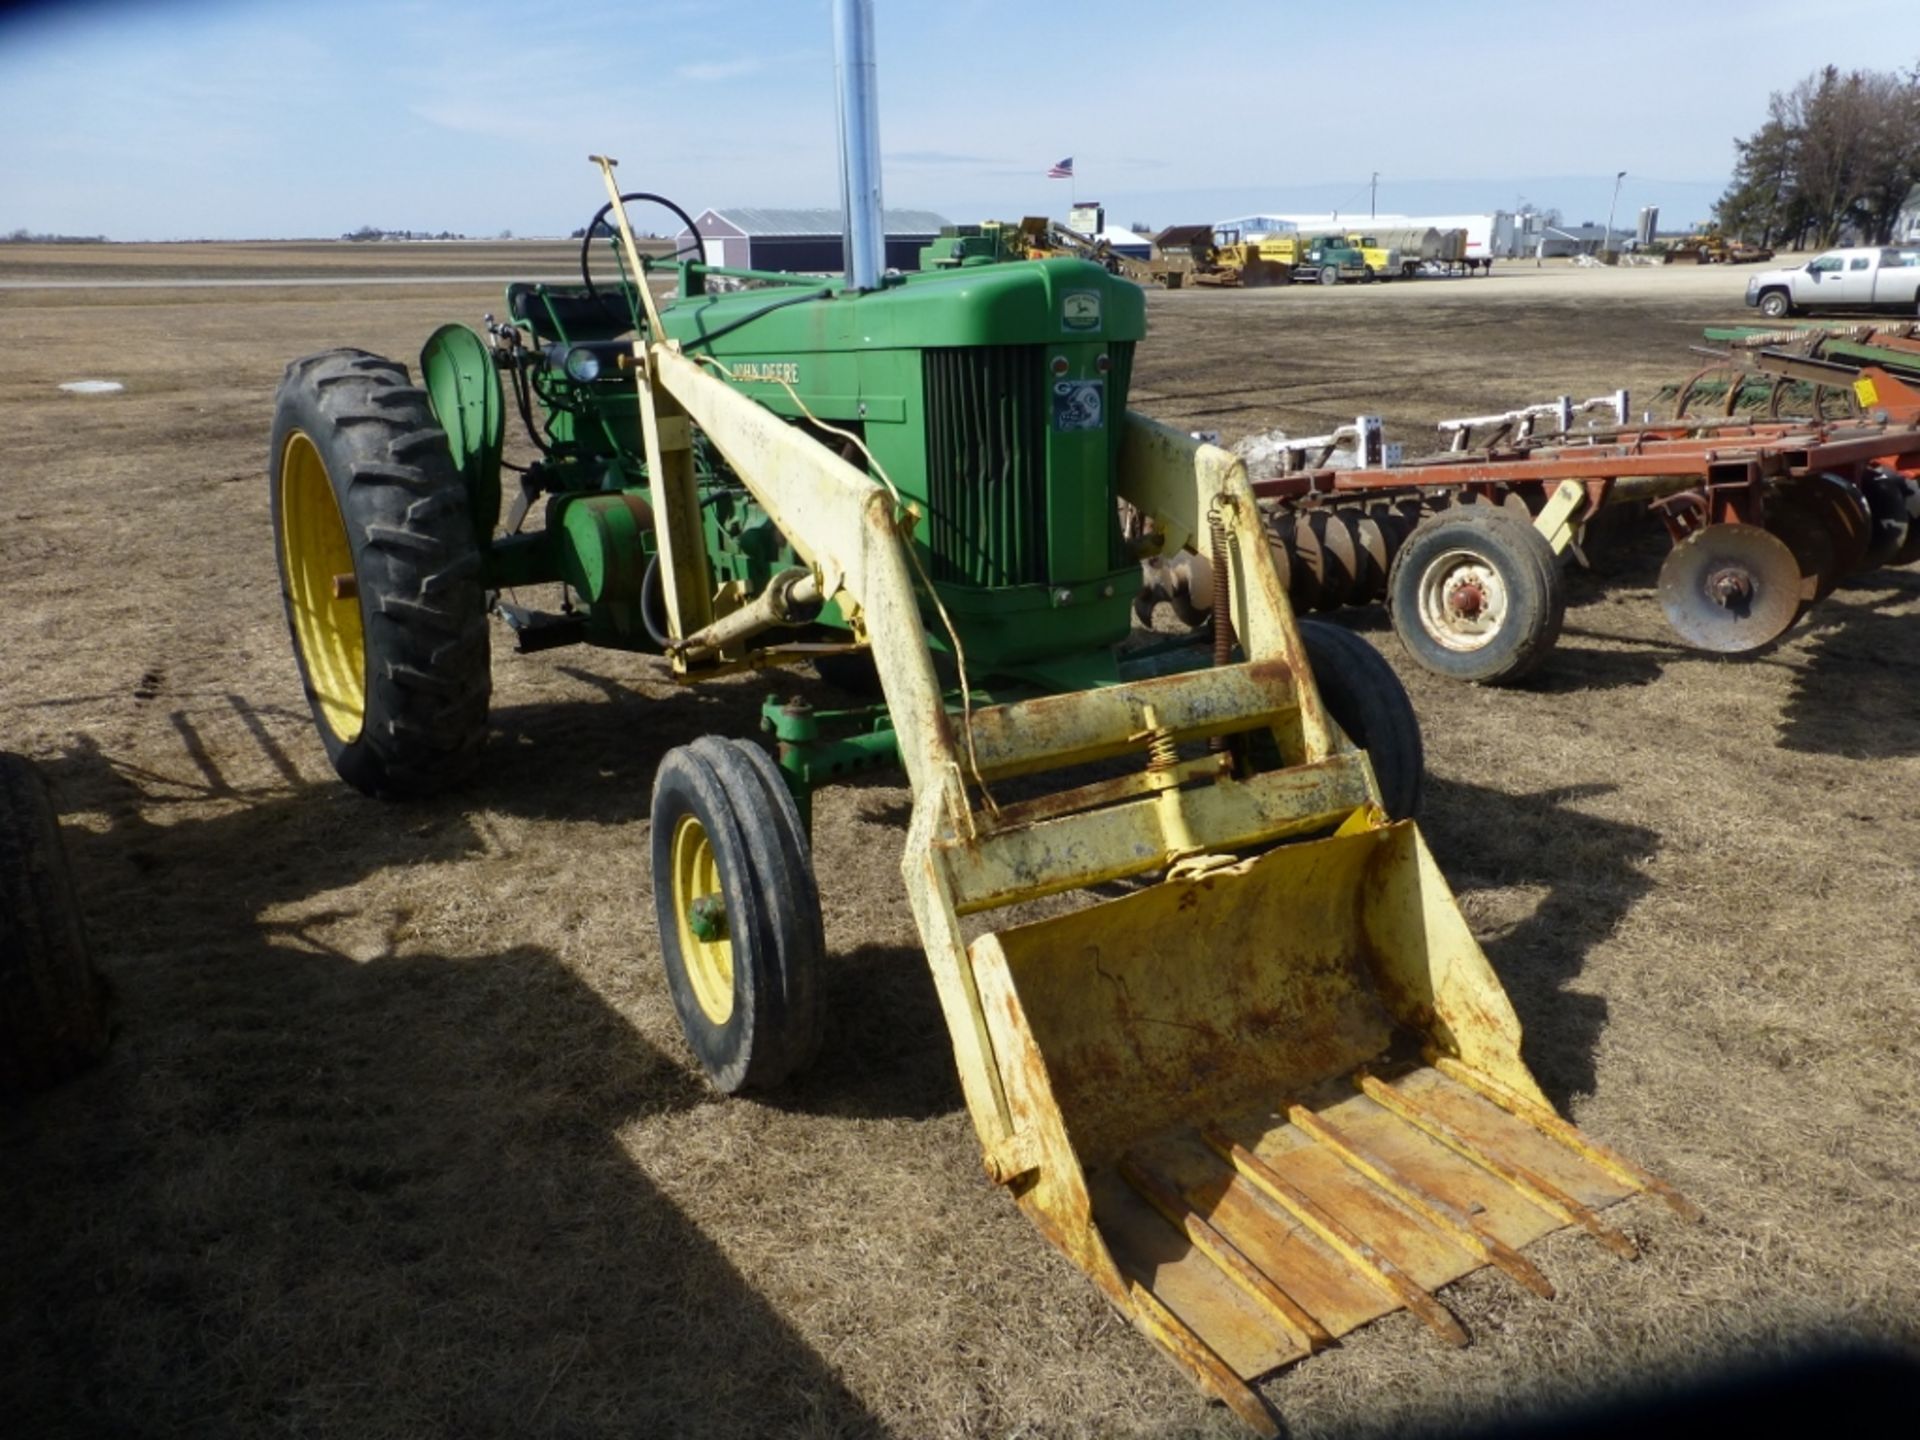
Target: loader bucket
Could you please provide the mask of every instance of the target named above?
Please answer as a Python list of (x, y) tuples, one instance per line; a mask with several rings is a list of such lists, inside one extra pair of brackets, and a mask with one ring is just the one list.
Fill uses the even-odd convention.
[(1580, 1223), (1625, 1257), (1634, 1245), (1593, 1213), (1643, 1188), (1665, 1188), (1555, 1118), (1519, 1056), (1520, 1025), (1414, 825), (1406, 821), (1282, 847), (1201, 878), (1168, 880), (1114, 901), (978, 937), (968, 951), (1016, 1126), (1035, 1131), (1040, 1164), (1010, 1187), (1037, 1224), (1206, 1385), (1259, 1426), (1267, 1413), (1245, 1384), (1392, 1310), (1407, 1307), (1450, 1344), (1468, 1339), (1432, 1292), (1489, 1262), (1541, 1295), (1552, 1288), (1518, 1248), (1565, 1224)]

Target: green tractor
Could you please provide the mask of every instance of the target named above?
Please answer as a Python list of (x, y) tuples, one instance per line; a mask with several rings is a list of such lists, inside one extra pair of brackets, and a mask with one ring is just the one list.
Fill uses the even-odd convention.
[[(863, 5), (837, 3), (850, 270), (844, 281), (715, 268), (699, 250), (642, 258), (617, 184), (586, 231), (579, 285), (511, 284), (504, 319), (430, 336), (415, 389), (402, 365), (350, 350), (292, 364), (278, 396), (270, 460), (273, 514), (289, 625), (318, 730), (341, 778), (371, 795), (414, 796), (457, 782), (486, 744), (491, 610), (527, 649), (577, 643), (655, 652), (687, 683), (752, 668), (810, 663), (871, 700), (836, 712), (769, 700), (760, 718), (775, 747), (715, 736), (670, 751), (656, 772), (649, 839), (661, 955), (689, 1047), (719, 1090), (773, 1087), (804, 1065), (822, 1041), (818, 975), (826, 957), (808, 827), (813, 789), (857, 771), (898, 764), (914, 796), (901, 867), (989, 1174), (1146, 1334), (1253, 1426), (1273, 1428), (1252, 1380), (1402, 1305), (1456, 1334), (1421, 1290), (1490, 1263), (1534, 1275), (1511, 1249), (1561, 1225), (1605, 1204), (1658, 1182), (1569, 1134), (1520, 1060), (1518, 1021), (1413, 825), (1422, 774), (1418, 727), (1391, 669), (1348, 631), (1294, 621), (1241, 461), (1126, 409), (1146, 308), (1140, 288), (1083, 259), (1016, 260), (993, 227), (942, 236), (909, 275), (882, 272), (869, 20)], [(1214, 624), (1207, 634), (1137, 631), (1132, 614), (1143, 552), (1210, 554)], [(1442, 1146), (1406, 1149), (1421, 1124), (1463, 1127), (1512, 1170), (1548, 1167), (1573, 1208), (1544, 1209)], [(1372, 1147), (1417, 1159), (1342, 1196), (1304, 1171)], [(522, 425), (538, 456), (503, 487), (507, 424)], [(565, 586), (566, 604), (538, 615), (502, 598), (531, 586)], [(1311, 1188), (1319, 1241), (1295, 1241), (1288, 1197)], [(1295, 1304), (1297, 1260), (1312, 1270), (1312, 1305)], [(1407, 1262), (1384, 1278), (1368, 1245)], [(1399, 1184), (1395, 1207), (1360, 1192)]]

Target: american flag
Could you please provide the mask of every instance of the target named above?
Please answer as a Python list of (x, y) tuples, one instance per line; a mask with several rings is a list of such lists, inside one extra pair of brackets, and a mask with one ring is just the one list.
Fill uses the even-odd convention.
[(1054, 164), (1047, 173), (1047, 178), (1057, 179), (1073, 177), (1073, 161), (1070, 156)]

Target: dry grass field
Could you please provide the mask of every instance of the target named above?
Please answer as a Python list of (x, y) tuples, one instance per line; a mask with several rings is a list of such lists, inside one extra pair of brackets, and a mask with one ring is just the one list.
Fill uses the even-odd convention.
[[(897, 870), (904, 789), (873, 782), (824, 794), (815, 839), (832, 961), (827, 1045), (817, 1068), (777, 1100), (733, 1102), (707, 1093), (680, 1038), (657, 956), (645, 860), (650, 775), (665, 750), (705, 732), (750, 734), (766, 679), (677, 694), (650, 659), (575, 650), (495, 658), (496, 714), (484, 776), (455, 798), (398, 808), (364, 800), (332, 780), (304, 707), (279, 608), (263, 478), (273, 391), (288, 358), (349, 344), (410, 360), (434, 325), (501, 308), (495, 284), (0, 290), (0, 744), (40, 760), (54, 783), (98, 955), (118, 995), (119, 1033), (103, 1068), (0, 1116), (0, 1411), (13, 1435), (1010, 1436), (1237, 1434), (985, 1181)], [(1666, 1175), (1707, 1210), (1695, 1227), (1642, 1200), (1620, 1213), (1646, 1254), (1629, 1265), (1564, 1232), (1536, 1252), (1561, 1294), (1543, 1303), (1484, 1273), (1447, 1292), (1476, 1343), (1454, 1352), (1398, 1314), (1270, 1382), (1267, 1392), (1297, 1435), (1360, 1435), (1494, 1417), (1846, 1335), (1920, 1342), (1920, 965), (1920, 572), (1884, 572), (1850, 583), (1766, 655), (1730, 662), (1679, 649), (1651, 597), (1656, 550), (1628, 550), (1604, 581), (1578, 576), (1562, 646), (1535, 683), (1509, 692), (1453, 687), (1410, 666), (1377, 611), (1343, 616), (1397, 666), (1423, 719), (1431, 775), (1424, 829), (1527, 1026), (1527, 1057), (1550, 1096), (1583, 1127)], [(1743, 271), (1537, 271), (1529, 261), (1480, 280), (1153, 297), (1134, 404), (1183, 427), (1311, 432), (1371, 410), (1410, 440), (1439, 417), (1676, 378), (1703, 322), (1738, 317)], [(289, 275), (567, 273), (566, 247), (0, 251), (0, 280)], [(119, 379), (123, 394), (73, 396), (59, 382)]]

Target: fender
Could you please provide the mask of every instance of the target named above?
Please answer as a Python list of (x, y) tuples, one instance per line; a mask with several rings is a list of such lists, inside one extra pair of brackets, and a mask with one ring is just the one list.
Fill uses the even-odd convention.
[(502, 386), (487, 345), (475, 331), (462, 324), (440, 326), (426, 341), (420, 355), (420, 371), (434, 416), (446, 431), (452, 458), (468, 493), (477, 542), (484, 553), (489, 547), (500, 518), (504, 411)]

